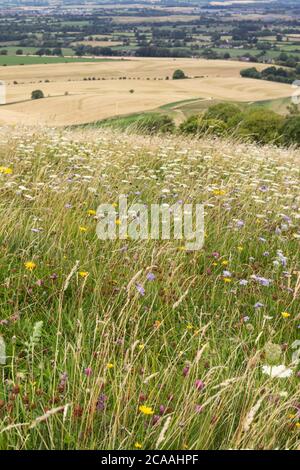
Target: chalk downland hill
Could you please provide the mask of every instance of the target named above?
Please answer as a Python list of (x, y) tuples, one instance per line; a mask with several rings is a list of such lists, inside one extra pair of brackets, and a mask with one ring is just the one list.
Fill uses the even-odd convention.
[[(2, 387), (0, 391), (0, 448), (21, 449), (194, 449), (249, 448), (254, 449), (297, 448), (299, 444), (299, 419), (295, 410), (299, 397), (299, 372), (294, 353), (298, 350), (300, 277), (299, 151), (235, 143), (224, 140), (193, 140), (182, 137), (140, 137), (104, 130), (64, 131), (22, 129), (1, 129), (0, 159), (1, 313), (0, 318)], [(182, 201), (205, 204), (205, 246), (201, 251), (188, 252), (181, 241), (100, 241), (97, 237), (95, 212), (101, 202), (118, 203), (119, 194), (128, 194), (131, 202), (153, 203)]]

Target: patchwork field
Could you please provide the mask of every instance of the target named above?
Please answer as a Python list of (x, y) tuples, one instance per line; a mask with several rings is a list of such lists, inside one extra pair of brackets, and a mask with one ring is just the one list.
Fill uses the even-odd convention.
[[(174, 102), (193, 99), (220, 100), (228, 100), (246, 102), (268, 100), (289, 97), (291, 93), (291, 86), (279, 83), (240, 78), (240, 71), (246, 65), (238, 62), (200, 60), (196, 59), (135, 59), (120, 61), (60, 64), (34, 65), (23, 67), (11, 67), (3, 70), (0, 77), (7, 84), (7, 104), (0, 107), (0, 124), (47, 124), (60, 126), (90, 122), (113, 116), (150, 110)], [(191, 79), (185, 80), (168, 80), (176, 68), (182, 68)], [(31, 92), (36, 89), (41, 89), (46, 97), (41, 100), (31, 101)]]

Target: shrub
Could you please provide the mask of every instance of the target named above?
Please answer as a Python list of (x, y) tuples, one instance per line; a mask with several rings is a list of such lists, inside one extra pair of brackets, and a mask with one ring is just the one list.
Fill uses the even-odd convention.
[(174, 80), (181, 79), (185, 79), (186, 77), (185, 73), (180, 69), (178, 69), (174, 71), (172, 78)]
[(143, 133), (151, 134), (162, 133), (170, 133), (174, 131), (175, 125), (173, 119), (166, 115), (154, 114), (148, 114), (137, 119), (133, 126), (135, 130), (139, 131)]
[(283, 124), (282, 129), (282, 134), (283, 142), (288, 145), (297, 144), (295, 145), (300, 145), (300, 116), (292, 116), (294, 117), (287, 118)]
[(282, 126), (284, 121), (284, 118), (274, 112), (264, 109), (255, 109), (245, 112), (244, 115), (243, 120), (242, 120), (238, 129), (238, 134), (243, 137), (246, 137), (252, 140), (262, 144), (273, 143), (279, 140), (280, 135)]
[(188, 117), (184, 122), (180, 124), (179, 129), (180, 132), (184, 134), (197, 134), (198, 131), (200, 126), (201, 116), (195, 115), (191, 115), (193, 116)]
[(214, 135), (221, 136), (225, 135), (227, 131), (227, 127), (226, 123), (221, 120), (215, 119), (208, 119), (202, 116), (196, 116), (198, 115), (190, 117), (179, 126), (179, 131), (184, 134), (191, 134), (200, 136), (205, 135)]
[(206, 112), (204, 116), (204, 118), (209, 119), (215, 119), (220, 120), (226, 123), (227, 123), (233, 118), (236, 116), (241, 114), (240, 108), (237, 105), (229, 103), (220, 103), (210, 107)]
[(40, 99), (44, 98), (44, 94), (42, 90), (35, 90), (33, 91), (32, 91), (31, 95), (31, 99), (33, 100)]

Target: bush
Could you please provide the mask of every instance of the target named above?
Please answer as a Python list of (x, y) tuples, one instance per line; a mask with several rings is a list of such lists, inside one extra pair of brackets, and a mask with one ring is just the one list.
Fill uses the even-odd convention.
[(138, 118), (133, 125), (134, 129), (143, 133), (151, 134), (162, 133), (172, 133), (175, 129), (175, 125), (173, 119), (166, 115), (154, 114), (150, 114)]
[(31, 95), (31, 99), (33, 100), (40, 99), (44, 98), (44, 94), (43, 91), (39, 90), (36, 90), (32, 91)]
[(175, 130), (175, 123), (169, 116), (156, 113), (151, 113), (145, 114), (132, 115), (121, 117), (109, 118), (94, 124), (103, 128), (109, 127), (114, 129), (118, 129), (130, 131), (134, 133), (150, 134), (154, 134), (171, 133)]
[(209, 108), (204, 115), (205, 120), (206, 119), (215, 119), (220, 120), (226, 123), (227, 123), (233, 118), (236, 116), (241, 114), (240, 108), (237, 105), (229, 103), (220, 103), (215, 105), (214, 105)]
[(300, 145), (300, 116), (292, 116), (294, 117), (287, 118), (283, 124), (282, 129), (282, 138), (284, 143), (288, 145), (294, 145), (292, 144)]
[(174, 71), (172, 78), (174, 80), (181, 79), (185, 79), (186, 77), (185, 73), (180, 69), (178, 69)]
[(221, 120), (215, 119), (208, 119), (200, 115), (201, 116), (191, 116), (179, 126), (179, 131), (184, 134), (191, 134), (199, 136), (206, 135), (212, 135), (221, 136), (225, 135), (227, 131), (227, 127), (226, 123)]
[(237, 131), (240, 136), (248, 138), (259, 143), (264, 144), (278, 142), (281, 134), (281, 130), (284, 120), (284, 118), (274, 112), (264, 109), (254, 109), (244, 113), (243, 119), (240, 123), (239, 127)]

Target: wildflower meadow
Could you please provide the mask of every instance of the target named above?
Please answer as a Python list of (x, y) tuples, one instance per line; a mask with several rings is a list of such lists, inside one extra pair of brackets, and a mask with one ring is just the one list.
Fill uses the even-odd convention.
[[(83, 130), (24, 129), (1, 129), (0, 154), (0, 280), (1, 292), (0, 333), (0, 449), (133, 449), (215, 449), (299, 449), (300, 441), (300, 300), (300, 155), (298, 150), (204, 138), (200, 140), (175, 136), (133, 136), (105, 129)], [(205, 213), (204, 245), (200, 250), (189, 251), (183, 240), (136, 240), (130, 239), (100, 240), (96, 234), (98, 204), (109, 203), (118, 211), (118, 198), (125, 193), (130, 203), (203, 204)]]

